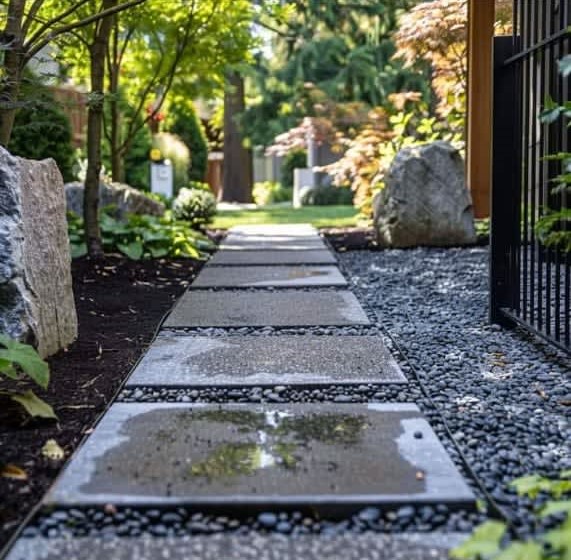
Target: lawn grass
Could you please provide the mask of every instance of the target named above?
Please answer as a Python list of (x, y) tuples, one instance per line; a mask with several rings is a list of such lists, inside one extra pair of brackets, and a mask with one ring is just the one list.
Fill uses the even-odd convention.
[(219, 211), (210, 227), (216, 229), (227, 229), (233, 226), (240, 225), (265, 224), (309, 223), (317, 227), (342, 227), (355, 226), (357, 222), (357, 210), (351, 206), (308, 206), (297, 209), (283, 206), (270, 206), (248, 210)]

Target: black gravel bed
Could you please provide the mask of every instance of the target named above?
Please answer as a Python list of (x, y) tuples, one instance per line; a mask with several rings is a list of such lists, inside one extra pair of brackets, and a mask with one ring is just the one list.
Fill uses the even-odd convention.
[[(201, 336), (242, 336), (247, 335), (262, 336), (303, 335), (307, 334), (328, 336), (332, 335), (343, 336), (348, 336), (381, 335), (382, 331), (379, 327), (374, 325), (335, 326), (324, 326), (274, 327), (270, 326), (258, 327), (179, 327), (175, 328), (169, 327), (161, 328), (161, 332), (171, 334)], [(364, 307), (366, 313), (370, 321), (376, 321), (376, 317), (372, 311), (369, 311)]]
[[(571, 405), (571, 361), (569, 356), (518, 329), (510, 330), (488, 323), (488, 247), (368, 251), (347, 252), (338, 256), (352, 276), (352, 288), (363, 303), (377, 315), (376, 324), (394, 338), (420, 377), (439, 413), (433, 415), (422, 400), (418, 403), (439, 435), (438, 419), (441, 414), (473, 471), (522, 536), (539, 530), (531, 513), (546, 499), (541, 495), (535, 500), (518, 497), (508, 483), (516, 477), (534, 473), (552, 477), (571, 467), (569, 452)], [(454, 451), (448, 438), (443, 438), (443, 443), (454, 458)]]
[(178, 387), (155, 387), (145, 386), (124, 388), (119, 396), (118, 401), (125, 402), (219, 403), (314, 403), (323, 402), (346, 403), (391, 402), (409, 402), (416, 403), (421, 396), (420, 390), (413, 385), (401, 384), (340, 384), (318, 385), (277, 385), (262, 386)]
[(262, 510), (255, 512), (250, 508), (244, 516), (197, 510), (185, 507), (138, 508), (116, 506), (61, 508), (40, 512), (21, 534), (23, 538), (41, 536), (50, 538), (91, 536), (108, 537), (114, 536), (135, 537), (145, 534), (157, 536), (183, 536), (222, 533), (247, 534), (253, 531), (272, 532), (297, 536), (309, 534), (335, 535), (349, 532), (360, 533), (371, 531), (387, 533), (445, 531), (467, 532), (484, 519), (482, 514), (461, 510), (455, 510), (441, 504), (412, 506), (406, 505), (392, 509), (368, 507), (347, 516), (323, 517), (309, 510), (278, 511)]

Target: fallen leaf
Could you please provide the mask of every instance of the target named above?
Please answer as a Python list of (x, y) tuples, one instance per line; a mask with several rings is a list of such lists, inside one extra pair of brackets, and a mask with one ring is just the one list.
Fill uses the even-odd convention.
[(59, 445), (55, 439), (48, 439), (42, 448), (41, 452), (43, 456), (49, 459), (57, 461), (61, 460), (65, 457), (65, 453), (63, 449)]
[(0, 475), (4, 478), (15, 480), (20, 480), (24, 481), (28, 479), (27, 473), (21, 468), (16, 465), (12, 464), (7, 464), (1, 469)]
[(26, 391), (25, 393), (13, 394), (9, 397), (22, 406), (30, 416), (52, 419), (57, 419), (57, 417), (50, 405), (38, 397), (30, 390)]

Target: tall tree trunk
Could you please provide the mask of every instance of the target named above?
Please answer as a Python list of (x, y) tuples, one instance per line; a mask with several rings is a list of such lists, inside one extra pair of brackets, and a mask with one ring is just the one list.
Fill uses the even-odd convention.
[(252, 191), (253, 173), (252, 152), (243, 146), (243, 139), (236, 118), (245, 109), (244, 86), (244, 79), (238, 72), (232, 71), (227, 74), (227, 87), (224, 97), (224, 145), (223, 182), (222, 201), (247, 203), (252, 201)]
[(113, 181), (122, 183), (125, 181), (123, 160), (124, 152), (121, 148), (121, 109), (119, 101), (119, 74), (120, 70), (119, 39), (119, 25), (117, 15), (114, 15), (112, 29), (110, 36), (110, 48), (108, 49), (107, 56), (109, 78), (110, 108), (110, 130), (109, 134), (111, 158), (111, 173)]
[[(90, 66), (91, 88), (88, 110), (87, 137), (87, 157), (88, 163), (86, 173), (84, 196), (84, 212), (85, 236), (88, 253), (91, 257), (99, 257), (103, 255), (103, 249), (99, 224), (99, 186), (101, 167), (101, 147), (103, 132), (104, 85), (105, 71), (105, 57), (112, 24), (112, 17), (105, 17), (96, 24), (93, 42), (90, 47)], [(110, 9), (117, 4), (117, 0), (103, 0), (102, 10)]]
[(118, 73), (118, 69), (114, 68), (110, 77), (110, 91), (111, 95), (110, 106), (110, 138), (111, 166), (112, 180), (118, 182), (125, 182), (124, 173), (123, 158), (124, 154), (121, 149), (121, 114), (118, 97), (118, 76), (113, 74)]
[(2, 32), (0, 44), (5, 50), (3, 65), (4, 69), (4, 84), (0, 91), (0, 145), (7, 146), (10, 139), (16, 114), (16, 103), (18, 99), (23, 65), (22, 42), (22, 23), (25, 5), (25, 0), (11, 0), (8, 6), (6, 25)]

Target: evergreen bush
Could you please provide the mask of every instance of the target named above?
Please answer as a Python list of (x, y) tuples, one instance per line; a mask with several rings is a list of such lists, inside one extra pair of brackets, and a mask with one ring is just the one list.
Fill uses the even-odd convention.
[(46, 87), (37, 84), (38, 89), (34, 94), (34, 98), (26, 101), (23, 107), (17, 112), (13, 130), (8, 149), (12, 154), (30, 159), (41, 160), (47, 158), (53, 158), (56, 162), (65, 182), (69, 182), (75, 179), (74, 169), (75, 151), (72, 145), (72, 134), (69, 119)]

